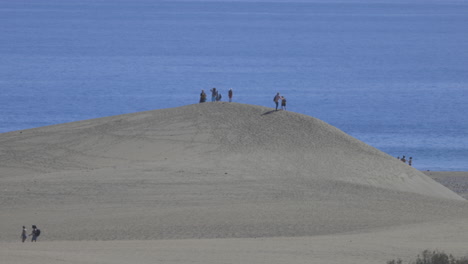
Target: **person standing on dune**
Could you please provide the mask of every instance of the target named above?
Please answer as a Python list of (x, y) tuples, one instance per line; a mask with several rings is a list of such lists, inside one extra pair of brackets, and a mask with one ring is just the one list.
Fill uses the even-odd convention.
[(281, 108), (282, 110), (286, 110), (286, 99), (283, 95), (281, 98)]
[(275, 102), (276, 106), (276, 112), (278, 109), (278, 105), (279, 101), (281, 98), (279, 91), (274, 97), (273, 101)]
[(228, 94), (229, 102), (232, 102), (233, 93), (232, 89), (229, 89)]
[(218, 92), (216, 88), (214, 88), (210, 89), (210, 90), (212, 94), (212, 98), (211, 101), (214, 102), (215, 102), (218, 94)]
[(202, 90), (200, 96), (200, 103), (202, 103), (206, 102), (206, 98), (207, 96), (205, 92), (203, 91), (205, 90)]

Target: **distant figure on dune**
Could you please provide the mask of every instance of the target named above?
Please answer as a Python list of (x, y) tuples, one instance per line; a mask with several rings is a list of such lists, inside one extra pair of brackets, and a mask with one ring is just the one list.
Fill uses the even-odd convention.
[(202, 103), (206, 102), (206, 98), (207, 96), (205, 92), (203, 91), (205, 90), (202, 90), (200, 96), (200, 103)]
[(276, 106), (276, 112), (278, 109), (278, 105), (279, 101), (281, 98), (279, 91), (274, 97), (273, 101), (275, 102)]
[(38, 229), (36, 225), (32, 225), (32, 233), (29, 235), (32, 236), (31, 242), (37, 242), (37, 239), (41, 233), (40, 229)]
[(408, 163), (409, 166), (412, 166), (412, 157), (410, 157)]
[(22, 228), (21, 238), (23, 243), (24, 243), (27, 238), (27, 230), (24, 225)]
[(210, 90), (212, 94), (212, 96), (211, 101), (214, 102), (216, 101), (216, 98), (218, 94), (218, 92), (216, 88), (214, 88), (210, 89)]
[(229, 89), (228, 94), (229, 102), (232, 102), (233, 93), (232, 89)]
[(400, 160), (405, 163), (406, 163), (406, 159), (404, 155), (403, 156)]
[(286, 110), (286, 99), (283, 95), (281, 98), (282, 102), (281, 100), (281, 108), (282, 110)]
[(217, 92), (216, 99), (216, 101), (221, 101), (222, 97), (221, 93)]

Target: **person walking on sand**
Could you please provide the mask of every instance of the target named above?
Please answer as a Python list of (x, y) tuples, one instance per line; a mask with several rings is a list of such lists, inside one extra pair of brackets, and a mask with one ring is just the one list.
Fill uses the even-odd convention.
[(216, 88), (214, 88), (210, 89), (210, 90), (212, 94), (212, 96), (211, 101), (214, 102), (215, 102), (218, 94), (218, 92)]
[(205, 92), (203, 91), (205, 90), (202, 90), (200, 96), (200, 103), (202, 103), (206, 102), (206, 98), (207, 96)]
[(38, 238), (41, 232), (40, 229), (38, 229), (36, 225), (32, 225), (32, 233), (29, 235), (32, 236), (31, 242), (37, 242), (37, 238)]
[(408, 165), (411, 166), (412, 166), (412, 157), (410, 157), (408, 161)]
[(233, 93), (232, 89), (229, 89), (228, 94), (229, 102), (232, 102)]
[(24, 243), (27, 238), (27, 230), (24, 225), (22, 228), (21, 238), (23, 243)]
[(282, 102), (281, 100), (281, 108), (282, 110), (286, 110), (286, 99), (283, 95), (281, 98)]
[(279, 91), (274, 97), (273, 101), (275, 102), (276, 108), (276, 112), (278, 109), (278, 105), (279, 101), (281, 98)]

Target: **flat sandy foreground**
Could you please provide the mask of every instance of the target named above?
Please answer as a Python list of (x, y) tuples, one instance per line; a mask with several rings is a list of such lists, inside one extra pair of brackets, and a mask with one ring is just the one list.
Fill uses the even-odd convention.
[(33, 263), (47, 264), (64, 263), (111, 263), (115, 264), (124, 263), (235, 263), (341, 263), (384, 263), (392, 259), (401, 258), (407, 261), (415, 259), (417, 254), (426, 249), (438, 249), (456, 256), (466, 256), (468, 252), (467, 245), (468, 237), (467, 233), (468, 224), (466, 220), (447, 221), (409, 225), (392, 228), (385, 228), (345, 234), (299, 237), (239, 238), (211, 239), (149, 240), (113, 241), (41, 241), (37, 243), (5, 242), (0, 242), (1, 263), (16, 263), (20, 264)]
[[(0, 134), (0, 263), (222, 263), (385, 263), (389, 260), (399, 258), (409, 261), (425, 249), (439, 249), (458, 257), (468, 255), (468, 233), (467, 172), (420, 172), (315, 118), (285, 111), (273, 111), (269, 108), (232, 103), (208, 103), (104, 118)], [(37, 243), (21, 243), (19, 238), (22, 224), (29, 228), (34, 223), (43, 231)]]
[(400, 257), (405, 260), (414, 260), (417, 254), (426, 249), (439, 249), (457, 256), (464, 256), (468, 253), (467, 244), (468, 237), (467, 233), (468, 227), (467, 221), (447, 221), (442, 223), (420, 224), (410, 225), (396, 228), (384, 229), (351, 234), (342, 234), (306, 237), (288, 237), (224, 239), (205, 239), (110, 241), (41, 241), (40, 243), (0, 242), (1, 263), (115, 263), (214, 263), (328, 263), (385, 263), (389, 260)]

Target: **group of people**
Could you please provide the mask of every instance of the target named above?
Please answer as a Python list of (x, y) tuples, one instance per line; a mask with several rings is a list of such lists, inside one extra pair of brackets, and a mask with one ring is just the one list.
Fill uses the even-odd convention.
[[(398, 159), (406, 164), (406, 157), (404, 154), (402, 158), (398, 157), (396, 158)], [(409, 157), (408, 161), (408, 165), (411, 166), (412, 166), (412, 157)]]
[[(276, 111), (278, 110), (279, 102), (280, 100), (281, 102), (281, 108), (282, 110), (286, 110), (286, 99), (285, 97), (280, 95), (280, 93), (278, 93), (274, 96), (273, 100), (275, 103), (276, 107)], [(210, 89), (211, 95), (211, 102), (214, 102), (221, 101), (222, 97), (221, 93), (215, 88), (211, 88), (213, 89)], [(201, 90), (199, 103), (205, 103), (207, 99), (207, 95), (204, 90)], [(233, 90), (229, 88), (228, 95), (229, 102), (232, 102), (233, 94)]]
[(26, 227), (24, 225), (23, 227), (21, 235), (22, 242), (24, 243), (28, 236), (29, 236), (33, 237), (31, 238), (31, 242), (37, 242), (37, 238), (40, 236), (41, 232), (39, 228), (38, 229), (36, 225), (32, 225), (32, 230), (31, 234), (28, 235)]
[[(222, 97), (221, 93), (215, 88), (211, 88), (213, 89), (210, 89), (211, 95), (211, 101), (214, 102), (221, 101)], [(198, 102), (202, 103), (206, 102), (207, 98), (207, 96), (204, 90), (202, 90), (200, 96), (200, 101)], [(233, 93), (233, 89), (229, 89), (228, 94), (229, 102), (232, 102)]]
[(286, 99), (283, 95), (282, 97), (279, 92), (274, 96), (273, 101), (275, 102), (276, 108), (276, 112), (278, 109), (279, 102), (281, 99), (281, 108), (282, 110), (286, 110)]

